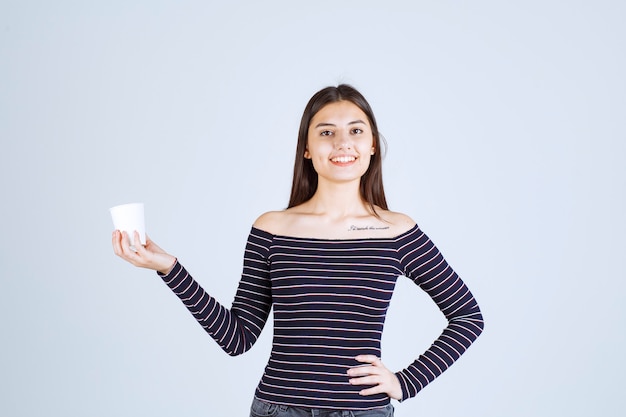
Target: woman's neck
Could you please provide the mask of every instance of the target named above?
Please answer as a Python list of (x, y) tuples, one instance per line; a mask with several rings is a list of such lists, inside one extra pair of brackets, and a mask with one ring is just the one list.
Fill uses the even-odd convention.
[(306, 204), (311, 212), (334, 219), (339, 219), (349, 217), (361, 216), (371, 214), (367, 204), (360, 196), (359, 182), (340, 183), (332, 183), (320, 182), (314, 195)]

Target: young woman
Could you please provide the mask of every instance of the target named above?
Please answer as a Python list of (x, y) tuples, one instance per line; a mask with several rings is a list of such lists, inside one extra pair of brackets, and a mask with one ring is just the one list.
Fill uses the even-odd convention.
[[(205, 329), (229, 355), (239, 355), (255, 344), (273, 306), (274, 312), (274, 335), (271, 355), (255, 394), (250, 416), (392, 416), (394, 411), (389, 399), (402, 401), (414, 396), (457, 360), (483, 330), (482, 316), (474, 297), (426, 235), (408, 216), (388, 210), (382, 183), (380, 137), (373, 113), (365, 98), (350, 85), (324, 88), (313, 96), (305, 108), (299, 131), (292, 189), (288, 209), (261, 215), (252, 227), (245, 250), (243, 272), (232, 307), (228, 310), (205, 292), (176, 259), (148, 239), (146, 246), (131, 250), (127, 233), (113, 232), (113, 252), (134, 265), (155, 270)], [(448, 326), (429, 348), (405, 369), (395, 373), (387, 369), (380, 360), (380, 344), (385, 316), (397, 277), (407, 276), (429, 294), (448, 320)]]

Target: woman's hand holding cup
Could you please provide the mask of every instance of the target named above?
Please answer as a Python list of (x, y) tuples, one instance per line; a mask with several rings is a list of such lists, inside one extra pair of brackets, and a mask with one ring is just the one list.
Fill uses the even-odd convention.
[[(114, 253), (135, 266), (150, 269), (166, 274), (171, 271), (176, 261), (175, 257), (167, 253), (146, 236), (146, 245), (135, 245), (133, 250), (131, 246), (129, 237), (127, 231), (114, 230), (112, 237), (112, 242)], [(138, 242), (140, 237), (138, 232), (134, 230), (134, 242)]]

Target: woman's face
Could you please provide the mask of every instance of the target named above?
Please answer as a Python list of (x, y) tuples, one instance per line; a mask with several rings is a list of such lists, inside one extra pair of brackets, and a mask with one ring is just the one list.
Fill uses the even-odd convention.
[(375, 151), (373, 134), (366, 114), (352, 102), (346, 100), (328, 104), (315, 114), (309, 125), (307, 145), (304, 157), (311, 160), (314, 168), (318, 175), (318, 180), (327, 180), (337, 182), (343, 182), (359, 180), (368, 169), (371, 157)]

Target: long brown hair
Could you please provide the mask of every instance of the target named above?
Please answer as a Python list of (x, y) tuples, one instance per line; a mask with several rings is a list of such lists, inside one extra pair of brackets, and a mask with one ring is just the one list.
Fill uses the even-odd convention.
[(372, 109), (363, 95), (352, 86), (345, 84), (341, 84), (336, 87), (331, 86), (323, 89), (312, 96), (304, 110), (299, 129), (291, 193), (288, 208), (294, 207), (307, 201), (312, 197), (317, 189), (318, 177), (311, 160), (304, 157), (307, 144), (309, 126), (312, 119), (322, 108), (328, 104), (341, 101), (350, 101), (362, 110), (367, 117), (372, 130), (375, 152), (371, 158), (369, 167), (362, 177), (360, 183), (360, 195), (369, 206), (372, 211), (376, 216), (375, 205), (387, 211), (388, 208), (383, 187), (382, 174), (382, 157), (380, 136)]

